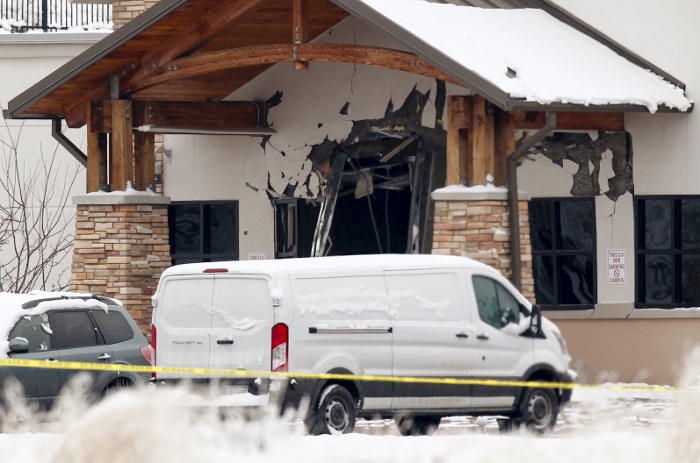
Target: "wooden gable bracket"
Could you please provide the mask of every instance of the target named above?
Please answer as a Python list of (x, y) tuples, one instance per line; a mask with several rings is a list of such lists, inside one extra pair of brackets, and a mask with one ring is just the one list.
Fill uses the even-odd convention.
[(382, 48), (339, 44), (315, 43), (300, 43), (298, 44), (281, 44), (246, 47), (194, 55), (174, 60), (147, 77), (134, 84), (130, 90), (134, 93), (166, 82), (190, 78), (230, 69), (292, 61), (300, 61), (304, 62), (319, 61), (362, 64), (376, 66), (418, 74), (460, 85), (457, 81), (412, 53)]
[(197, 48), (222, 29), (243, 16), (254, 11), (264, 4), (266, 0), (221, 0), (216, 8), (201, 15), (186, 29), (181, 31), (171, 39), (145, 54), (138, 63), (134, 63), (130, 69), (124, 69), (125, 74), (121, 84), (124, 94), (134, 94), (133, 88), (135, 84), (156, 72), (160, 71), (176, 58)]

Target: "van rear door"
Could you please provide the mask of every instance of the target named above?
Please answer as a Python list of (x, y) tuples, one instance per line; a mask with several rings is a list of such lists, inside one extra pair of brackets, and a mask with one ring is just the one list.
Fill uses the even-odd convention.
[[(155, 312), (156, 316), (154, 322), (158, 334), (156, 356), (157, 366), (166, 367), (195, 368), (203, 368), (207, 366), (209, 361), (209, 334), (212, 324), (211, 310), (214, 284), (214, 279), (210, 276), (190, 276), (186, 277), (169, 277), (165, 280), (161, 298), (158, 302)], [(158, 373), (158, 379), (178, 378), (183, 375), (171, 373)]]
[(271, 330), (274, 322), (272, 300), (267, 278), (253, 276), (242, 276), (216, 275), (212, 308), (212, 326), (210, 340), (210, 357), (209, 366), (213, 369), (233, 369), (253, 371), (271, 371)]
[[(454, 270), (422, 270), (418, 271), (386, 271), (385, 276), (390, 301), (393, 311), (393, 376), (442, 379), (447, 378), (470, 379), (472, 364), (471, 348), (474, 339), (470, 325), (470, 314), (467, 303), (467, 293), (461, 283), (463, 277)], [(471, 403), (472, 385), (465, 385), (398, 382), (394, 384), (392, 408), (408, 410), (435, 409), (453, 410), (468, 408)]]

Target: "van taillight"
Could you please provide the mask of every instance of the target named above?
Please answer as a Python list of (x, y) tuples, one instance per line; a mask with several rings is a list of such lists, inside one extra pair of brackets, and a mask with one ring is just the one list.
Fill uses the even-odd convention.
[[(157, 331), (155, 325), (151, 324), (151, 345), (150, 349), (151, 351), (151, 357), (149, 360), (151, 361), (151, 365), (156, 366), (156, 357), (157, 335)], [(152, 373), (152, 379), (156, 379), (156, 374), (154, 370)]]
[(287, 372), (288, 356), (288, 327), (284, 324), (280, 323), (273, 326), (272, 331), (272, 346), (271, 344), (272, 351), (271, 370), (279, 372)]
[(228, 269), (226, 268), (208, 268), (203, 271), (203, 273), (228, 273)]

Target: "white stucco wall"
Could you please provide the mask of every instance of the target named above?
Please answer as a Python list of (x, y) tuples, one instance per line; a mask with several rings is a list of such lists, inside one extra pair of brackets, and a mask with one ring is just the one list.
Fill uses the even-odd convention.
[[(436, 81), (426, 77), (364, 65), (312, 62), (308, 70), (294, 71), (290, 62), (276, 65), (230, 96), (226, 100), (265, 101), (282, 91), (282, 103), (269, 110), (268, 121), (277, 133), (271, 136), (264, 149), (261, 145), (262, 138), (225, 136), (165, 136), (165, 148), (172, 150), (172, 162), (164, 164), (164, 193), (176, 201), (199, 200), (238, 200), (240, 207), (240, 259), (247, 259), (249, 252), (265, 252), (268, 259), (274, 257), (274, 210), (268, 196), (279, 197), (288, 184), (299, 183), (294, 195), (300, 197), (317, 196), (319, 189), (319, 178), (312, 171), (312, 161), (307, 159), (312, 147), (326, 139), (341, 141), (350, 134), (354, 120), (383, 118), (390, 99), (397, 110), (415, 86), (422, 94), (430, 91), (431, 100), (423, 112), (423, 125), (435, 127), (435, 107)], [(361, 22), (350, 18), (321, 37), (319, 42), (350, 43), (397, 48), (401, 46)], [(465, 94), (467, 90), (448, 85), (447, 94)], [(339, 114), (345, 103), (349, 103), (347, 115)], [(302, 185), (309, 179), (308, 188)]]
[[(9, 101), (74, 57), (105, 37), (107, 33), (31, 33), (27, 34), (0, 34), (0, 107), (7, 109)], [(68, 207), (63, 211), (62, 220), (69, 235), (74, 232), (73, 216), (75, 210), (69, 198), (85, 192), (85, 177), (83, 167), (51, 137), (51, 122), (43, 120), (5, 120), (0, 113), (0, 153), (4, 159), (12, 150), (8, 145), (17, 145), (19, 167), (27, 172), (34, 170), (40, 165), (42, 159), (49, 161), (56, 152), (54, 168), (58, 180), (53, 186), (55, 192), (50, 201), (50, 214), (55, 214), (64, 188), (63, 179), (75, 180), (74, 186), (65, 193), (68, 197)], [(70, 275), (71, 253), (49, 274), (46, 290), (68, 283)], [(68, 129), (65, 133), (72, 142), (85, 152), (85, 129)], [(12, 249), (12, 243), (6, 243), (0, 249), (0, 264), (5, 264), (16, 254)], [(0, 204), (7, 208), (10, 203), (7, 194), (0, 188)], [(33, 192), (39, 193), (38, 185)]]
[[(697, 18), (700, 13), (700, 3), (693, 0), (673, 0), (662, 3), (651, 0), (617, 0), (612, 2), (604, 0), (553, 0), (558, 4), (610, 37), (686, 84), (686, 94), (697, 102), (700, 94), (700, 50), (695, 46), (700, 40), (700, 30), (697, 26)], [(700, 116), (696, 110), (689, 114), (626, 114), (625, 127), (633, 135), (635, 168), (634, 172), (635, 194), (640, 195), (675, 194), (700, 194), (700, 183), (696, 179), (700, 169)]]

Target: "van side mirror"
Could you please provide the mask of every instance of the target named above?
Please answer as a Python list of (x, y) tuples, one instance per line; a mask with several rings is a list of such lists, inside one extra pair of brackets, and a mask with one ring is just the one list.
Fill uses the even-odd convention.
[(529, 334), (534, 337), (539, 335), (541, 333), (542, 325), (542, 320), (541, 309), (538, 304), (532, 306), (530, 322)]
[(17, 337), (10, 340), (9, 345), (10, 352), (15, 354), (28, 353), (29, 351), (29, 344), (27, 340), (23, 338)]

